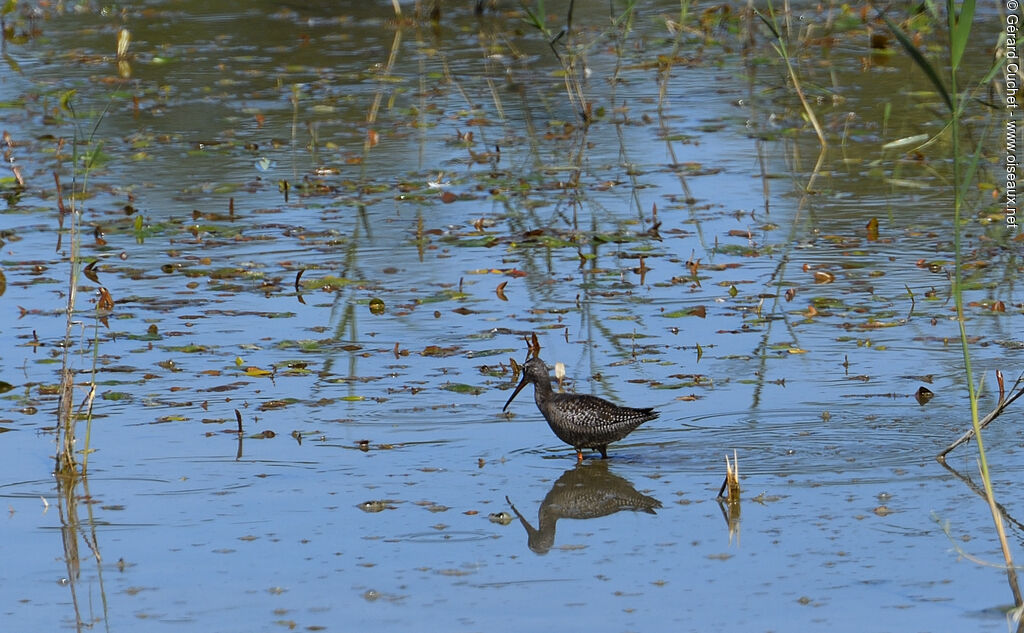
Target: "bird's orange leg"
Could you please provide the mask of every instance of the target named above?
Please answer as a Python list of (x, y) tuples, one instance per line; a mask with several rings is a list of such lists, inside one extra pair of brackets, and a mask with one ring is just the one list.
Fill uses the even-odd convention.
[(583, 454), (581, 449), (577, 449), (577, 460), (580, 464), (583, 460)]

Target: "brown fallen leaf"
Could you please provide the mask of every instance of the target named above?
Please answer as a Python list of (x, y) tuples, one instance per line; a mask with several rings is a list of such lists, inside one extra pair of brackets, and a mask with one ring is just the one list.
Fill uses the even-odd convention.
[(88, 279), (93, 282), (98, 284), (100, 283), (95, 268), (98, 263), (98, 259), (86, 265), (83, 269), (83, 275)]
[(115, 304), (108, 290), (102, 286), (98, 289), (99, 297), (97, 305), (97, 309), (101, 311), (109, 312), (113, 311)]
[(866, 226), (867, 232), (867, 241), (877, 241), (879, 237), (879, 229), (878, 222), (877, 218), (873, 217), (869, 220)]
[(421, 355), (431, 357), (443, 357), (452, 355), (458, 352), (458, 347), (454, 346), (450, 347), (442, 347), (435, 345), (428, 345), (421, 353)]

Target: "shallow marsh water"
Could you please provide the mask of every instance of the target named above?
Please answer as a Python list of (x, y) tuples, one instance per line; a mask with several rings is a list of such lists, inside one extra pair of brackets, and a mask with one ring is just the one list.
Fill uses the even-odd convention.
[[(0, 494), (7, 503), (0, 611), (10, 630), (386, 630), (493, 631), (585, 626), (601, 630), (1004, 630), (1012, 599), (1003, 573), (960, 556), (1000, 560), (987, 507), (968, 485), (932, 457), (970, 424), (947, 275), (953, 256), (947, 166), (937, 148), (907, 157), (883, 143), (940, 129), (927, 83), (900, 53), (871, 55), (864, 26), (835, 7), (833, 45), (810, 44), (797, 55), (834, 146), (805, 196), (818, 149), (760, 29), (754, 51), (742, 54), (739, 19), (703, 14), (668, 69), (679, 6), (644, 6), (617, 39), (604, 4), (578, 8), (576, 41), (585, 43), (595, 121), (580, 128), (552, 52), (514, 6), (475, 18), (469, 5), (451, 6), (438, 23), (395, 21), (386, 2), (337, 16), (332, 3), (151, 3), (112, 16), (84, 3), (16, 28), (39, 32), (7, 47), (0, 103), (26, 189), (4, 180), (0, 379), (13, 387), (0, 396)], [(97, 386), (87, 476), (64, 496), (51, 475), (71, 219), (60, 221), (52, 172), (71, 191), (73, 118), (59, 103), (68, 89), (83, 132), (105, 111), (90, 149), (103, 144), (84, 199), (82, 253), (117, 304), (103, 324), (95, 316), (97, 282), (82, 277), (73, 363), (84, 385), (95, 366)], [(513, 380), (509, 357), (521, 361), (535, 332), (545, 361), (565, 363), (568, 388), (663, 412), (599, 458), (578, 465), (523, 394), (502, 414)], [(1020, 241), (999, 222), (996, 203), (985, 197), (967, 229), (974, 363), (991, 395), (993, 370), (1020, 368)], [(1014, 517), (1022, 436), (1009, 413), (986, 434), (997, 495)], [(745, 496), (732, 521), (714, 499), (732, 450), (738, 452)], [(982, 66), (995, 40), (999, 16), (984, 13), (971, 54)], [(112, 49), (122, 24), (132, 31), (130, 78), (120, 81)], [(948, 461), (964, 477), (974, 477), (975, 449), (967, 445)], [(580, 497), (619, 500), (634, 511), (608, 512)], [(806, 7), (798, 23), (827, 24), (830, 13)], [(912, 396), (923, 385), (937, 395), (923, 407)], [(659, 109), (659, 57), (669, 83)], [(561, 25), (565, 8), (551, 5), (551, 25)], [(1020, 524), (1011, 524), (1010, 545), (1021, 546)]]

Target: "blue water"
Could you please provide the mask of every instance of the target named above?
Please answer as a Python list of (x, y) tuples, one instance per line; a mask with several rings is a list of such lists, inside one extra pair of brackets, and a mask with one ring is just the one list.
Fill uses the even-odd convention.
[[(966, 558), (1001, 561), (987, 504), (932, 457), (969, 425), (963, 364), (946, 273), (952, 262), (948, 178), (938, 148), (918, 162), (878, 149), (889, 140), (936, 127), (919, 95), (928, 82), (897, 55), (867, 70), (855, 54), (859, 26), (826, 56), (839, 102), (819, 109), (835, 141), (809, 195), (803, 195), (818, 150), (775, 59), (744, 59), (727, 32), (704, 44), (688, 34), (660, 113), (655, 58), (672, 50), (664, 18), (679, 7), (644, 7), (637, 12), (619, 73), (605, 8), (580, 10), (578, 25), (591, 73), (584, 88), (604, 112), (586, 131), (564, 127), (575, 118), (549, 47), (508, 7), (478, 23), (466, 7), (451, 8), (437, 29), (394, 24), (387, 3), (337, 17), (331, 7), (158, 3), (125, 14), (133, 36), (130, 80), (119, 84), (112, 46), (121, 19), (90, 10), (50, 16), (31, 41), (10, 45), (0, 101), (27, 189), (0, 214), (5, 291), (0, 298), (0, 379), (14, 387), (0, 396), (0, 495), (7, 501), (1, 611), (9, 629), (498, 631), (536, 629), (786, 631), (1003, 630), (1012, 598), (1002, 571)], [(105, 157), (89, 174), (81, 251), (117, 304), (105, 324), (95, 320), (96, 283), (82, 277), (71, 347), (80, 403), (95, 366), (96, 394), (89, 437), (88, 477), (62, 498), (52, 474), (70, 234), (59, 238), (53, 171), (71, 191), (73, 125), (58, 96), (71, 87), (83, 132), (110, 102), (96, 135)], [(522, 362), (533, 332), (548, 364), (565, 363), (568, 389), (661, 411), (661, 416), (580, 467), (523, 395), (502, 415), (513, 381), (509, 358)], [(999, 225), (970, 221), (965, 246), (973, 263), (968, 313), (976, 378), (984, 374), (983, 413), (994, 405), (994, 369), (1016, 379), (1021, 299), (1018, 250)], [(574, 468), (605, 470), (663, 505), (654, 514), (627, 510), (591, 519), (560, 518), (547, 553), (531, 551), (523, 525), (488, 520), (514, 505), (532, 525), (558, 478)], [(996, 494), (1012, 518), (1021, 439), (1009, 412), (985, 433)], [(715, 497), (734, 449), (739, 456), (744, 495), (733, 530)], [(950, 455), (951, 467), (978, 482), (975, 448), (969, 444)], [(294, 288), (298, 271), (306, 284), (330, 276), (347, 280), (341, 289)], [(830, 76), (800, 57), (810, 85)], [(887, 129), (878, 112), (888, 100), (897, 114)], [(937, 395), (923, 407), (912, 396), (923, 385)], [(382, 101), (374, 124), (365, 122), (378, 90)], [(1010, 548), (1021, 545), (1020, 526), (1010, 524)], [(869, 219), (879, 219), (879, 240), (868, 240)], [(396, 63), (382, 79), (397, 34)], [(839, 142), (850, 111), (854, 133)]]

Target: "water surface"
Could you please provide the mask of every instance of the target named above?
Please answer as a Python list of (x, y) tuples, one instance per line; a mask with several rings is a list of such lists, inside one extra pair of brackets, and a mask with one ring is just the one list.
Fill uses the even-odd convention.
[[(795, 58), (832, 143), (816, 176), (817, 144), (762, 27), (745, 51), (739, 13), (691, 15), (674, 54), (678, 5), (638, 6), (627, 29), (609, 26), (608, 5), (578, 6), (570, 43), (585, 71), (594, 122), (583, 126), (550, 47), (517, 7), (501, 5), (478, 19), (469, 4), (447, 6), (439, 22), (394, 17), (388, 2), (337, 11), (334, 3), (149, 2), (115, 14), (84, 4), (15, 27), (33, 36), (8, 43), (0, 100), (25, 188), (4, 180), (0, 379), (14, 387), (0, 397), (0, 493), (7, 501), (3, 615), (12, 629), (199, 630), (513, 630), (557, 628), (804, 631), (1003, 630), (1012, 599), (1003, 572), (966, 558), (1001, 561), (987, 506), (961, 477), (977, 479), (973, 444), (956, 450), (944, 469), (932, 457), (970, 424), (963, 367), (947, 274), (952, 265), (951, 197), (944, 141), (911, 155), (882, 146), (901, 137), (939, 133), (938, 98), (903, 54), (868, 51), (867, 26), (840, 9), (800, 8), (797, 22), (835, 34), (829, 43), (803, 31)], [(1000, 210), (991, 197), (975, 198), (966, 231), (973, 366), (985, 376), (984, 410), (994, 405), (994, 369), (1013, 377), (1020, 358), (1019, 240), (994, 219)], [(510, 357), (521, 363), (535, 332), (545, 361), (566, 365), (566, 388), (661, 411), (661, 417), (580, 466), (526, 397), (500, 413), (514, 383)], [(54, 172), (65, 192), (82, 191), (82, 256), (98, 279), (81, 278), (71, 359), (79, 385), (96, 382), (87, 479), (59, 488), (51, 475), (72, 219), (58, 212)], [(1021, 474), (1020, 435), (1007, 414), (985, 435), (996, 491), (1007, 512), (1012, 548), (1022, 541), (1011, 490)], [(715, 501), (727, 454), (738, 453), (744, 491), (739, 517)], [(986, 63), (999, 20), (987, 12), (969, 49), (973, 73)], [(132, 31), (128, 70), (117, 68), (113, 44), (122, 26)], [(95, 311), (100, 283), (117, 303), (103, 323)], [(79, 153), (101, 150), (87, 177), (73, 152), (76, 125)], [(627, 499), (618, 513), (579, 499)], [(552, 3), (548, 20), (557, 33), (567, 7)], [(920, 386), (937, 394), (924, 406), (913, 397)], [(59, 105), (69, 89), (75, 116)]]

